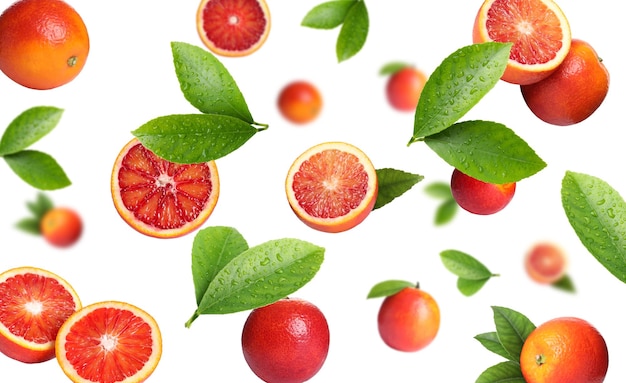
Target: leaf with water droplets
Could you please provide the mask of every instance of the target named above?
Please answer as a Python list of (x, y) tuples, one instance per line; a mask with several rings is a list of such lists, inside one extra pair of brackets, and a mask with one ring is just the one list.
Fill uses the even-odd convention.
[(369, 15), (364, 1), (355, 1), (346, 14), (337, 39), (336, 46), (336, 54), (339, 62), (345, 61), (355, 55), (363, 48), (368, 34), (369, 26)]
[(416, 184), (422, 180), (423, 176), (391, 168), (385, 168), (381, 169), (376, 169), (378, 184), (378, 195), (373, 209), (377, 209), (389, 203), (409, 190)]
[(3, 134), (0, 140), (0, 156), (14, 153), (26, 149), (46, 135), (56, 127), (62, 116), (63, 110), (55, 107), (41, 106), (37, 106), (26, 110), (16, 117), (9, 125)]
[(240, 119), (226, 115), (210, 114), (181, 114), (157, 117), (131, 132), (144, 146), (160, 157), (175, 163), (197, 163), (206, 162), (220, 158), (232, 152), (240, 147), (260, 130)]
[(561, 196), (563, 208), (570, 224), (582, 243), (593, 256), (612, 274), (621, 281), (626, 283), (626, 204), (620, 194), (605, 181), (591, 175), (567, 171), (562, 181)]
[(187, 43), (177, 42), (172, 42), (171, 47), (173, 55), (175, 70), (181, 89), (186, 99), (195, 107), (203, 113), (227, 115), (238, 118), (250, 124), (254, 122), (245, 100), (235, 81), (221, 62), (209, 51)]
[(413, 135), (409, 144), (421, 140), (425, 137), (441, 132), (456, 122), (483, 98), (495, 85), (502, 75), (507, 64), (511, 47), (510, 43), (487, 42), (462, 47), (443, 60), (431, 75), (425, 84), (415, 111), (414, 128)]
[(517, 182), (538, 172), (547, 165), (524, 140), (504, 125), (496, 122), (476, 120), (474, 121), (466, 121), (454, 124), (444, 131), (425, 138), (425, 143), (443, 159), (448, 163), (468, 175), (484, 182), (499, 184)]
[(229, 262), (218, 272), (210, 283), (198, 307), (196, 314), (224, 314), (253, 309), (272, 303), (293, 293), (310, 281), (316, 274), (319, 269), (324, 258), (325, 249), (308, 242), (291, 238), (271, 240), (243, 251)]

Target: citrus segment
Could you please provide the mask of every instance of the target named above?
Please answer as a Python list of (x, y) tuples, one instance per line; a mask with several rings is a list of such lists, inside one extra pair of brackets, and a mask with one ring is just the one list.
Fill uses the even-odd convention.
[(111, 301), (106, 301), (89, 305), (71, 315), (61, 327), (56, 340), (56, 354), (57, 360), (63, 371), (73, 383), (137, 383), (145, 381), (153, 372), (159, 363), (162, 351), (162, 339), (158, 324), (148, 313), (128, 303)]
[(233, 57), (249, 55), (259, 49), (268, 37), (271, 23), (269, 10), (265, 0), (203, 0), (198, 7), (196, 18), (197, 30), (202, 41), (209, 50), (219, 55)]
[(115, 162), (112, 174), (111, 186), (114, 205), (120, 215), (131, 227), (146, 235), (161, 238), (179, 237), (196, 229), (206, 221), (213, 211), (219, 196), (219, 178), (215, 162), (192, 164), (178, 164), (170, 162), (159, 157), (145, 147), (135, 137), (120, 152)]
[(38, 363), (52, 359), (55, 354), (55, 341), (59, 328), (69, 316), (81, 307), (80, 299), (72, 287), (64, 279), (49, 271), (33, 267), (20, 267), (5, 271), (0, 276), (0, 352), (16, 360), (26, 363)]
[(299, 218), (306, 224), (315, 229), (326, 232), (341, 232), (352, 228), (362, 222), (372, 210), (376, 200), (378, 189), (376, 170), (368, 157), (361, 150), (354, 146), (343, 142), (326, 142), (310, 148), (300, 155), (294, 162), (288, 172), (286, 183), (287, 198), (292, 209)]
[(479, 43), (491, 41), (513, 43), (506, 69), (501, 80), (520, 85), (534, 83), (545, 78), (557, 68), (565, 58), (570, 48), (571, 42), (571, 33), (569, 23), (563, 12), (556, 3), (551, 0), (485, 0), (475, 19), (473, 30), (473, 43)]

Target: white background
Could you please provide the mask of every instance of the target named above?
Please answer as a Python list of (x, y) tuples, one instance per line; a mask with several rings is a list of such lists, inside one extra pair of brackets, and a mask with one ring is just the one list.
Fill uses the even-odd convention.
[[(240, 86), (255, 120), (271, 125), (235, 152), (217, 161), (221, 183), (220, 199), (214, 212), (205, 225), (229, 225), (239, 230), (251, 246), (282, 237), (297, 237), (327, 248), (323, 267), (311, 282), (294, 294), (317, 305), (326, 315), (332, 336), (327, 362), (311, 382), (360, 381), (473, 382), (484, 369), (503, 360), (472, 339), (479, 333), (495, 330), (491, 305), (505, 306), (521, 312), (536, 324), (561, 316), (576, 316), (590, 321), (605, 336), (611, 360), (606, 382), (623, 382), (626, 376), (622, 299), (626, 287), (601, 266), (584, 248), (567, 222), (560, 200), (560, 184), (566, 169), (601, 177), (619, 191), (626, 191), (622, 168), (624, 127), (622, 118), (625, 80), (620, 67), (626, 57), (616, 31), (623, 22), (614, 2), (561, 0), (559, 4), (570, 21), (573, 35), (593, 44), (611, 73), (610, 91), (603, 105), (586, 121), (571, 127), (556, 127), (541, 122), (526, 107), (517, 86), (501, 82), (463, 119), (493, 120), (505, 124), (526, 140), (549, 165), (541, 172), (518, 183), (516, 195), (506, 209), (492, 216), (476, 216), (461, 210), (451, 224), (437, 228), (432, 223), (437, 202), (423, 192), (429, 182), (448, 181), (453, 169), (422, 143), (406, 145), (412, 133), (413, 115), (392, 110), (384, 96), (385, 79), (377, 73), (388, 61), (411, 61), (430, 74), (448, 54), (471, 42), (472, 24), (482, 1), (367, 1), (370, 18), (369, 36), (361, 53), (339, 64), (334, 53), (338, 30), (324, 31), (300, 27), (303, 16), (320, 1), (269, 0), (273, 28), (264, 46), (249, 57), (220, 59)], [(79, 243), (68, 249), (55, 249), (41, 239), (18, 231), (14, 223), (29, 213), (24, 203), (35, 198), (38, 192), (13, 174), (6, 163), (0, 163), (2, 186), (0, 205), (0, 270), (26, 265), (45, 268), (65, 278), (76, 289), (84, 305), (104, 300), (120, 300), (135, 304), (155, 316), (164, 339), (162, 360), (149, 381), (167, 383), (179, 380), (234, 382), (259, 382), (243, 360), (239, 337), (248, 312), (218, 316), (200, 316), (189, 329), (183, 326), (196, 307), (190, 266), (193, 235), (167, 240), (149, 238), (130, 229), (117, 214), (110, 198), (110, 174), (116, 155), (132, 137), (131, 131), (151, 119), (166, 114), (196, 112), (180, 93), (171, 58), (170, 41), (182, 41), (202, 46), (195, 28), (196, 1), (75, 1), (70, 2), (84, 18), (91, 37), (91, 51), (83, 72), (70, 84), (47, 92), (27, 89), (0, 75), (0, 132), (21, 112), (36, 105), (53, 105), (66, 110), (57, 128), (31, 147), (54, 156), (74, 183), (69, 187), (48, 193), (56, 204), (74, 208), (82, 214), (86, 229)], [(390, 167), (424, 175), (424, 180), (394, 202), (372, 213), (360, 226), (340, 234), (324, 234), (305, 227), (291, 212), (284, 193), (284, 179), (291, 162), (309, 146), (334, 139), (353, 143), (367, 153), (377, 168)], [(385, 346), (377, 333), (376, 318), (381, 299), (365, 300), (371, 286), (388, 278), (416, 281), (439, 302), (442, 318), (439, 334), (431, 345), (417, 353), (401, 353)], [(570, 294), (532, 282), (523, 271), (523, 257), (528, 248), (538, 240), (553, 240), (567, 251), (577, 293)], [(316, 121), (303, 127), (290, 124), (277, 112), (276, 99), (281, 86), (298, 78), (316, 83), (324, 97), (323, 112)], [(443, 267), (438, 254), (448, 248), (470, 253), (501, 277), (491, 279), (476, 296), (464, 297), (456, 288), (456, 278)], [(22, 382), (63, 382), (67, 380), (55, 360), (31, 366), (0, 356), (2, 377), (19, 377)], [(12, 1), (2, 0), (0, 6), (7, 8)]]

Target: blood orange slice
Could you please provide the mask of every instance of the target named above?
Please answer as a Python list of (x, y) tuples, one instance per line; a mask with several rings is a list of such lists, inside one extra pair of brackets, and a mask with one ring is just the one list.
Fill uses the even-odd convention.
[(507, 67), (501, 79), (514, 84), (524, 85), (537, 82), (547, 77), (562, 63), (570, 49), (571, 41), (571, 33), (568, 21), (563, 12), (553, 0), (485, 0), (475, 19), (473, 30), (473, 43), (492, 41), (513, 43)]
[(370, 214), (376, 201), (378, 190), (376, 171), (371, 161), (358, 147), (342, 142), (327, 142), (313, 146), (300, 155), (294, 162), (288, 172), (286, 182), (286, 190), (287, 198), (292, 209), (295, 213), (304, 223), (313, 228), (325, 232), (340, 232), (348, 230), (359, 224)]
[(162, 351), (162, 340), (159, 326), (153, 317), (141, 309), (125, 302), (107, 301), (89, 305), (71, 315), (59, 330), (56, 342), (56, 355), (59, 365), (72, 382), (79, 383), (139, 383), (145, 381), (155, 370), (160, 360)]
[(192, 164), (178, 164), (162, 159), (146, 148), (135, 137), (120, 152), (114, 164), (111, 181), (112, 196), (115, 207), (122, 218), (132, 227), (138, 231), (149, 236), (161, 238), (179, 237), (196, 229), (206, 221), (213, 211), (219, 196), (219, 177), (215, 162)]
[(197, 30), (202, 41), (208, 49), (219, 55), (232, 57), (245, 56), (254, 52), (262, 46), (268, 37), (271, 25), (269, 9), (265, 0), (202, 0), (198, 8), (196, 18)]
[(26, 363), (38, 363), (52, 359), (55, 355), (55, 340), (59, 329), (66, 319), (77, 310), (81, 308), (81, 303), (78, 296), (72, 287), (64, 279), (49, 271), (33, 267), (24, 266), (8, 270), (0, 274), (0, 351), (11, 358)]

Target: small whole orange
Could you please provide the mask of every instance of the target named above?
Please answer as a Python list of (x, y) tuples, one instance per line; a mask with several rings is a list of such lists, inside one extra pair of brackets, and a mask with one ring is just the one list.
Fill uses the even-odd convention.
[(566, 126), (579, 123), (591, 116), (600, 106), (608, 94), (610, 79), (609, 72), (593, 47), (588, 43), (579, 39), (573, 39), (569, 52), (557, 70), (545, 79), (533, 84), (521, 86), (521, 93), (529, 109), (539, 118), (545, 122), (553, 125)]
[(44, 238), (51, 244), (58, 247), (67, 247), (73, 245), (81, 236), (83, 227), (82, 220), (78, 213), (70, 208), (62, 207), (55, 207), (46, 212), (42, 218), (40, 224), (40, 231)]
[(283, 87), (279, 94), (277, 103), (280, 113), (289, 121), (296, 124), (306, 124), (311, 122), (317, 118), (321, 111), (323, 105), (322, 96), (318, 88), (309, 81), (299, 80), (290, 83)]
[(73, 7), (61, 0), (18, 0), (6, 9), (0, 16), (0, 70), (17, 83), (29, 88), (41, 90), (56, 88), (73, 80), (83, 70), (89, 51), (89, 36), (83, 20)]
[(526, 383), (549, 383), (556, 382), (579, 383), (603, 383), (608, 370), (609, 358), (607, 345), (603, 337), (594, 326), (582, 319), (574, 317), (563, 317), (550, 320), (535, 328), (525, 340), (520, 355), (520, 367)]

